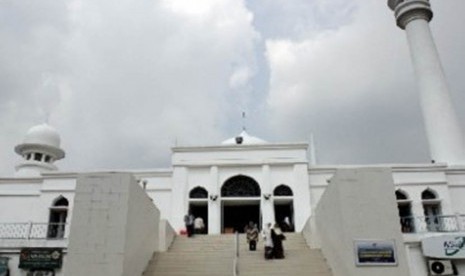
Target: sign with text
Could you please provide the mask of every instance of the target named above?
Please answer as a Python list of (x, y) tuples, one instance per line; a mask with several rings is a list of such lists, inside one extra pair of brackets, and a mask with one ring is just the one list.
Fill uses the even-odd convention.
[(422, 240), (422, 244), (423, 254), (428, 257), (436, 258), (449, 259), (465, 259), (465, 236), (461, 235), (443, 235), (439, 236), (426, 238)]
[(356, 266), (384, 266), (386, 265), (390, 266), (397, 265), (396, 249), (394, 240), (355, 240), (354, 243), (356, 258)]
[(19, 268), (28, 269), (50, 269), (61, 268), (62, 264), (63, 257), (62, 248), (25, 248), (21, 250), (19, 262)]

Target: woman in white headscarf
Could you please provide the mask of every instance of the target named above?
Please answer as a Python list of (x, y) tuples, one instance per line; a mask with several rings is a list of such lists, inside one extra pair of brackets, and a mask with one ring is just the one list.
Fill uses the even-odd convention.
[(271, 223), (267, 223), (262, 232), (263, 236), (265, 251), (264, 255), (265, 259), (272, 259), (273, 257), (273, 243), (271, 235)]

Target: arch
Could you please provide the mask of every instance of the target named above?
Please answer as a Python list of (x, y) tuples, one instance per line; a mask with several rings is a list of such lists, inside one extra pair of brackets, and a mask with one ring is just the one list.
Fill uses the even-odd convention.
[(67, 217), (69, 203), (68, 199), (61, 195), (54, 199), (50, 208), (49, 221), (48, 229), (47, 234), (47, 238), (54, 239), (59, 239), (64, 238), (65, 234), (66, 221)]
[(427, 200), (438, 199), (437, 193), (433, 190), (429, 188), (428, 188), (424, 190), (421, 195), (422, 200)]
[(275, 196), (293, 196), (293, 193), (290, 187), (286, 185), (282, 184), (280, 185), (279, 185), (274, 189), (273, 194)]
[(260, 185), (252, 178), (247, 176), (242, 175), (238, 175), (230, 178), (224, 183), (221, 189), (221, 197), (259, 197), (261, 193)]
[(430, 188), (428, 188), (423, 191), (421, 195), (423, 208), (427, 230), (431, 232), (439, 232), (444, 231), (445, 226), (441, 217), (442, 212), (441, 203), (438, 196), (437, 192)]
[(69, 201), (64, 197), (61, 195), (55, 199), (52, 204), (53, 207), (63, 206), (67, 206), (69, 205)]
[(404, 191), (400, 189), (399, 189), (395, 191), (396, 199), (399, 200), (407, 200), (409, 199), (408, 194)]
[(398, 212), (400, 220), (401, 231), (404, 233), (411, 233), (415, 232), (414, 218), (412, 216), (411, 202), (407, 193), (407, 192), (406, 192), (400, 189), (395, 190), (395, 194), (397, 202)]
[(189, 198), (201, 199), (206, 198), (204, 199), (208, 198), (208, 193), (206, 189), (202, 187), (198, 186), (191, 190), (189, 194)]

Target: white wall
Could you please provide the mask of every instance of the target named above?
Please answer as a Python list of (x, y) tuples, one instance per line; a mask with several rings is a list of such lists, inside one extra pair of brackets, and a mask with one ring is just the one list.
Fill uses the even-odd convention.
[(83, 174), (78, 177), (75, 199), (75, 204), (68, 248), (68, 261), (65, 270), (66, 275), (83, 275), (118, 276), (141, 275), (152, 255), (158, 249), (159, 227), (159, 212), (155, 207), (150, 199), (130, 174), (113, 173), (105, 174)]
[[(398, 222), (398, 216), (391, 170), (381, 168), (368, 168), (366, 169), (342, 169), (337, 171), (319, 202), (314, 214), (316, 226), (322, 250), (335, 276), (344, 276), (348, 275), (369, 276), (375, 275), (380, 276), (405, 276), (410, 275), (404, 247), (403, 238)], [(365, 267), (356, 266), (356, 259), (354, 251), (354, 240), (394, 240), (397, 250), (397, 266), (375, 266)]]

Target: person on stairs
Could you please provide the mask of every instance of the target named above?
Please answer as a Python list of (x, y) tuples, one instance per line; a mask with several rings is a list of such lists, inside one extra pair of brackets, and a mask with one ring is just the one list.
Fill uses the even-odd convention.
[(196, 217), (194, 221), (194, 233), (197, 234), (203, 234), (204, 232), (205, 225), (203, 220), (202, 217)]
[(254, 224), (251, 220), (246, 228), (246, 233), (247, 241), (249, 245), (249, 250), (251, 251), (255, 251), (256, 249), (256, 245), (258, 241), (259, 237), (259, 232), (256, 224)]
[(273, 243), (273, 257), (277, 259), (283, 259), (284, 257), (284, 250), (282, 241), (286, 239), (278, 223), (275, 223), (274, 227), (271, 230), (271, 236)]
[(184, 216), (184, 220), (186, 228), (188, 238), (189, 237), (191, 237), (193, 233), (194, 227), (194, 217), (190, 211), (189, 213)]
[(273, 243), (271, 235), (271, 223), (267, 223), (262, 232), (262, 234), (264, 242), (264, 255), (265, 259), (272, 259), (273, 257)]

